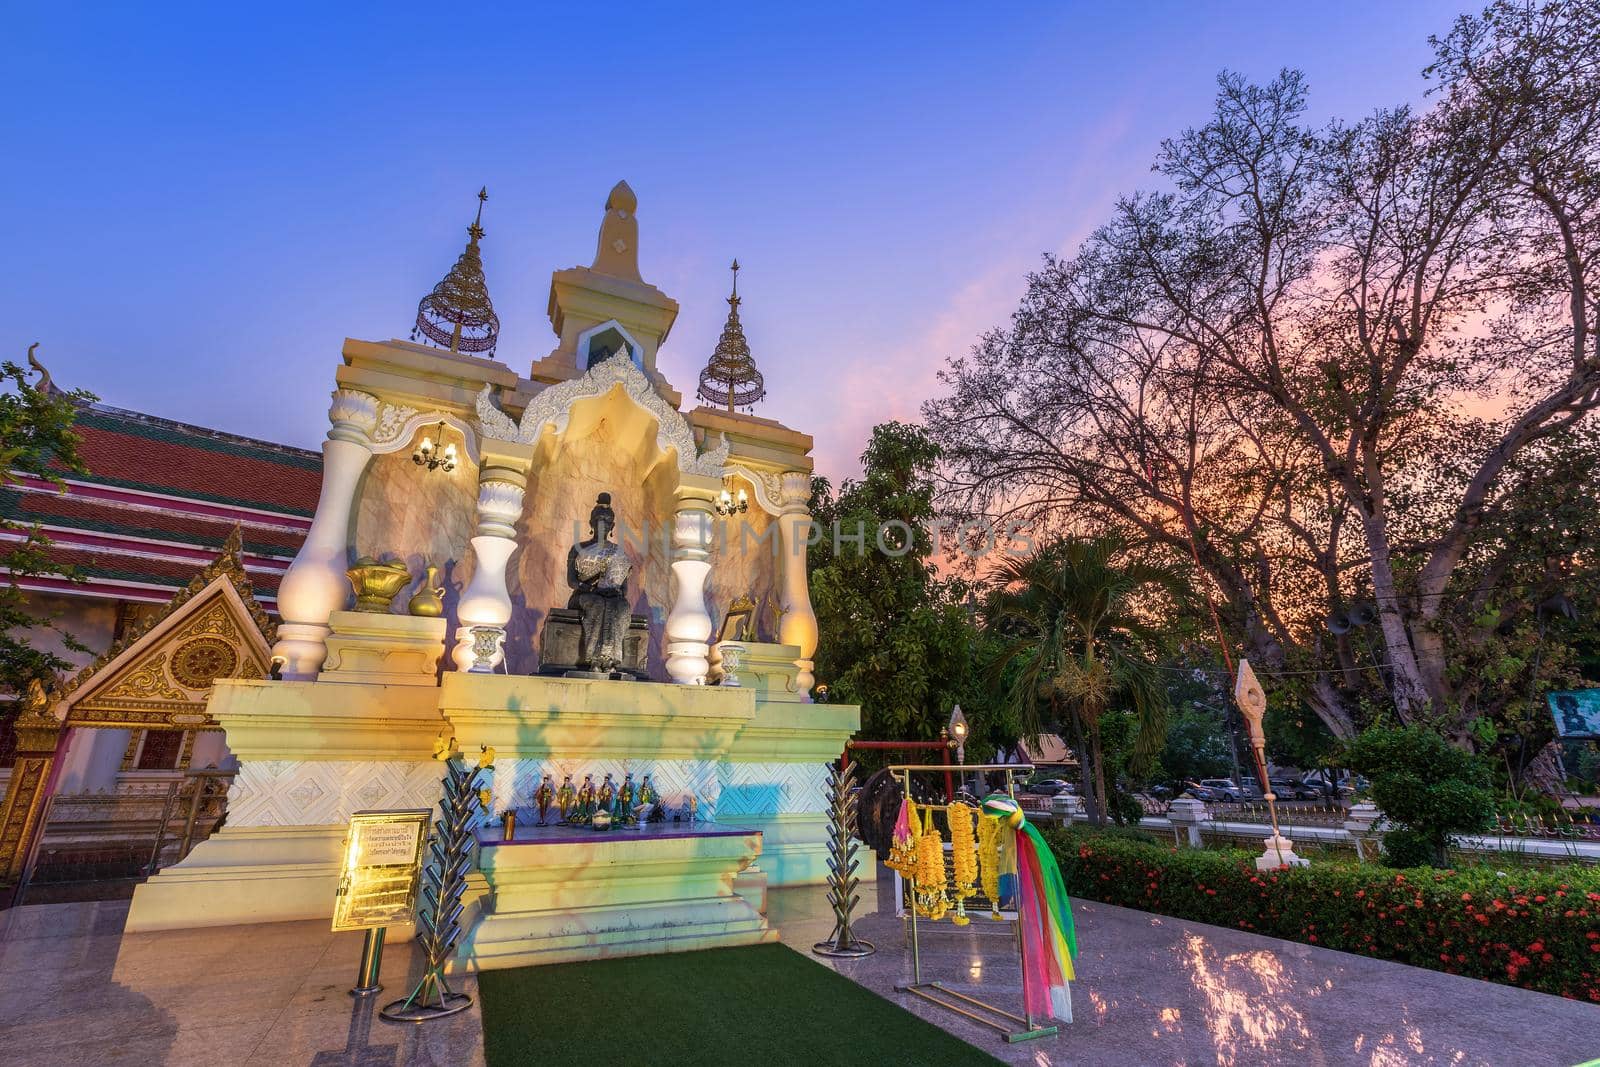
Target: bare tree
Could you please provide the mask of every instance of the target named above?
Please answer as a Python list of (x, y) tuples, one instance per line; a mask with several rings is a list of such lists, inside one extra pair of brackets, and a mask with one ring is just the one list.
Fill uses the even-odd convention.
[[(1047, 257), (1008, 329), (993, 332), (943, 374), (949, 391), (924, 412), (946, 455), (946, 497), (970, 509), (1059, 524), (1067, 516), (1113, 524), (1194, 560), (1222, 602), (1231, 630), (1257, 661), (1279, 670), (1306, 670), (1297, 691), (1337, 735), (1357, 728), (1361, 693), (1380, 687), (1402, 721), (1429, 720), (1464, 741), (1484, 701), (1462, 698), (1459, 657), (1473, 635), (1517, 620), (1461, 624), (1474, 591), (1462, 582), (1494, 580), (1493, 554), (1508, 547), (1491, 529), (1511, 499), (1512, 475), (1538, 445), (1569, 435), (1600, 401), (1600, 359), (1594, 327), (1600, 169), (1600, 6), (1591, 0), (1536, 5), (1505, 0), (1435, 38), (1430, 107), (1381, 111), (1359, 122), (1312, 129), (1303, 124), (1307, 90), (1301, 75), (1287, 70), (1263, 87), (1224, 73), (1212, 120), (1165, 143), (1155, 166), (1166, 188), (1128, 197), (1071, 258)], [(1358, 596), (1377, 604), (1378, 661), (1317, 623)]]

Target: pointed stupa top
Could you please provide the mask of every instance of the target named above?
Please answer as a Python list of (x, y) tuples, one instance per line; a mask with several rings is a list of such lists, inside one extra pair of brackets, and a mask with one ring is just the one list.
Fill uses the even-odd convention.
[(731, 413), (738, 407), (748, 407), (765, 398), (764, 378), (756, 367), (737, 312), (741, 301), (737, 293), (737, 275), (740, 265), (734, 259), (731, 269), (733, 273), (733, 289), (728, 301), (730, 308), (721, 336), (708, 364), (700, 374), (697, 396), (709, 404), (724, 407)]
[(481, 226), (481, 215), (487, 192), (485, 186), (478, 195), (479, 205), (476, 219), (468, 229), (468, 244), (444, 279), (420, 302), (412, 339), (418, 339), (419, 334), (435, 344), (455, 352), (486, 353), (492, 356), (498, 339), (499, 323), (489, 296), (480, 256), (478, 243), (484, 232)]
[(598, 240), (597, 253), (591, 269), (598, 273), (642, 283), (638, 265), (638, 224), (636, 219), (637, 197), (626, 181), (619, 181), (608, 194)]

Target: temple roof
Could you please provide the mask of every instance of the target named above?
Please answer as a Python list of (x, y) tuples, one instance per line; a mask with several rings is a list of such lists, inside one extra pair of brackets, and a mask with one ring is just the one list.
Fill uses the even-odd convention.
[(318, 453), (100, 405), (81, 407), (75, 426), (88, 474), (68, 478), (65, 495), (47, 481), (30, 478), (0, 488), (0, 513), (15, 521), (39, 523), (55, 543), (52, 554), (59, 562), (78, 566), (88, 581), (79, 585), (55, 578), (24, 579), (21, 587), (40, 592), (165, 603), (220, 551), (236, 522), (242, 529), (245, 567), (258, 600), (273, 608), (277, 585), (310, 525), (320, 487), (322, 457)]

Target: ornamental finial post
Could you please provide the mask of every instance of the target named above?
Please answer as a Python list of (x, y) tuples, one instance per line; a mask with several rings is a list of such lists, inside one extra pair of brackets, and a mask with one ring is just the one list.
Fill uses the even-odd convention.
[(441, 282), (419, 303), (416, 321), (411, 336), (414, 341), (423, 336), (429, 341), (452, 352), (485, 353), (492, 357), (498, 338), (499, 322), (488, 293), (479, 250), (479, 241), (484, 235), (481, 220), (483, 206), (488, 197), (485, 185), (479, 191), (477, 215), (468, 229), (469, 241), (456, 262)]

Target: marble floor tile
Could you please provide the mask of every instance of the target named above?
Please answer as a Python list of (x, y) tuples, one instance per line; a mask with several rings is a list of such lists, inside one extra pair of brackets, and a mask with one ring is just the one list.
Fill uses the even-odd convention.
[[(888, 883), (863, 885), (854, 933), (877, 943), (878, 953), (861, 960), (817, 961), (1009, 1063), (1031, 1065), (1299, 1064), (1374, 1067), (1419, 1064), (1561, 1067), (1600, 1055), (1600, 1008), (1540, 994), (1100, 904), (1075, 903), (1081, 952), (1073, 994), (1075, 1020), (1053, 1038), (1007, 1046), (996, 1032), (898, 990), (914, 975), (906, 921), (893, 916)], [(382, 995), (359, 1001), (348, 996), (363, 939), (314, 921), (120, 936), (126, 901), (27, 907), (0, 913), (0, 1067), (99, 1067), (103, 1064), (310, 1065), (317, 1067), (475, 1066), (483, 1063), (480, 1008), (423, 1026), (389, 1024), (375, 1018), (377, 1008), (408, 993), (421, 967), (415, 945), (397, 939), (385, 948)], [(1020, 973), (1011, 928), (977, 917), (964, 929), (947, 922), (919, 928), (923, 975), (1012, 1011), (1021, 1003)], [(786, 942), (805, 954), (832, 931), (833, 917), (820, 886), (769, 892), (769, 919)], [(476, 996), (476, 980), (462, 976), (457, 987)]]

